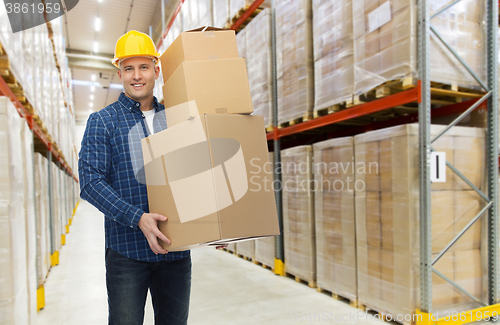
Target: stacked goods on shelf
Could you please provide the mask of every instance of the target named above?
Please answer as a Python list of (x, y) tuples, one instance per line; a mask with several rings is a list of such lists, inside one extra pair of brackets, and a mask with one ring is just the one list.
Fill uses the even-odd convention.
[(199, 26), (213, 26), (214, 24), (212, 18), (212, 1), (210, 0), (197, 0), (199, 9)]
[[(229, 0), (229, 17), (233, 19), (241, 14), (253, 4), (254, 0)], [(271, 6), (271, 1), (269, 0), (265, 0), (260, 6), (260, 7), (265, 8), (270, 8)], [(214, 0), (214, 6), (215, 4), (216, 0), (215, 2)]]
[[(276, 255), (275, 250), (275, 245), (276, 237), (272, 236), (255, 240), (255, 260), (258, 262), (271, 268), (274, 268), (274, 260)], [(274, 167), (274, 156), (273, 152), (269, 152), (269, 159), (270, 161), (269, 170), (272, 175), (272, 171)]]
[(355, 176), (354, 161), (354, 138), (348, 137), (323, 141), (313, 145), (314, 157), (314, 182), (315, 218), (317, 265), (317, 283), (318, 287), (346, 298), (353, 302), (357, 300), (356, 255), (356, 247), (354, 201), (354, 180)]
[(37, 272), (38, 286), (43, 285), (51, 265), (50, 257), (51, 253), (51, 249), (49, 223), (48, 189), (47, 185), (48, 175), (48, 160), (39, 153), (35, 153), (34, 156), (35, 180), (35, 188), (36, 198), (35, 202), (36, 206), (37, 252)]
[(241, 241), (236, 243), (236, 249), (238, 254), (249, 259), (255, 260), (255, 240), (244, 240), (246, 241)]
[(314, 109), (315, 111), (345, 102), (351, 102), (352, 98), (354, 83), (354, 61), (353, 38), (352, 0), (342, 0), (333, 2), (326, 0), (313, 0), (313, 9), (314, 17), (313, 21), (315, 84), (315, 102)]
[(60, 200), (60, 186), (58, 174), (58, 167), (54, 164), (50, 164), (51, 172), (51, 187), (52, 193), (51, 197), (52, 199), (50, 203), (52, 206), (52, 218), (52, 227), (54, 250), (58, 252), (62, 244), (61, 241), (61, 230), (63, 226), (61, 221)]
[[(236, 38), (238, 50), (238, 53), (240, 58), (246, 58), (247, 56), (247, 48), (248, 50), (247, 43), (246, 31), (245, 29), (236, 34)], [(247, 67), (247, 71), (248, 69), (249, 71), (248, 66), (249, 65), (248, 60), (245, 60)]]
[(300, 279), (308, 282), (310, 286), (314, 287), (316, 280), (316, 246), (314, 212), (314, 193), (311, 188), (312, 184), (312, 146), (301, 146), (281, 151), (282, 166), (283, 208), (283, 231), (284, 241), (285, 271)]
[[(72, 105), (71, 77), (68, 70), (66, 57), (61, 18), (54, 19), (48, 24), (44, 24), (16, 33), (12, 33), (5, 7), (0, 7), (0, 43), (6, 54), (0, 60), (0, 64), (7, 74), (4, 78), (11, 86), (13, 92), (27, 108), (30, 114), (34, 115), (35, 121), (60, 153), (64, 156), (66, 161), (69, 159), (73, 141), (74, 119), (69, 110)], [(76, 166), (71, 166), (74, 172)]]
[(269, 9), (264, 9), (261, 13), (254, 18), (239, 34), (246, 32), (247, 47), (247, 63), (250, 88), (254, 110), (254, 115), (263, 115), (266, 127), (272, 126), (272, 102), (271, 57), (271, 31), (270, 29), (271, 17)]
[(191, 22), (191, 16), (190, 5), (193, 0), (185, 0), (182, 4), (182, 6), (180, 12), (181, 19), (182, 25), (181, 31), (187, 31), (192, 29)]
[(311, 0), (276, 0), (276, 22), (277, 54), (278, 99), (278, 123), (281, 124), (300, 118), (309, 119), (312, 113), (314, 104), (314, 71), (313, 64), (312, 7)]
[[(400, 79), (410, 76), (416, 76), (417, 70), (417, 11), (417, 0), (386, 1), (370, 0), (352, 0), (354, 43), (354, 59), (355, 75), (354, 94), (363, 93), (389, 80)], [(485, 35), (484, 4), (473, 0), (466, 0), (457, 5), (450, 8), (431, 20), (431, 23), (443, 37), (483, 80), (485, 79), (485, 52), (484, 39)], [(443, 83), (449, 85), (476, 88), (477, 84), (473, 78), (431, 32), (431, 50), (430, 68), (432, 81)], [(443, 0), (432, 0), (430, 4), (430, 12), (434, 12), (446, 5), (449, 1)]]
[(236, 243), (230, 243), (229, 245), (228, 243), (227, 250), (233, 253), (236, 253), (237, 251), (236, 247)]
[(27, 123), (21, 123), (21, 131), (23, 155), (24, 195), (25, 222), (26, 226), (27, 267), (28, 290), (29, 306), (29, 314), (32, 315), (36, 313), (37, 309), (37, 293), (38, 285), (36, 269), (37, 253), (37, 243), (35, 205), (34, 172), (34, 167), (33, 134)]
[(23, 143), (21, 133), (22, 124), (26, 122), (20, 116), (8, 98), (0, 96), (0, 137), (2, 152), (0, 157), (0, 259), (2, 267), (0, 267), (0, 324), (28, 324), (30, 316), (28, 286), (28, 265), (31, 261), (27, 261), (26, 228), (24, 175), (23, 156)]
[[(419, 222), (419, 159), (418, 124), (410, 124), (362, 134), (355, 137), (356, 184), (355, 202), (357, 249), (358, 299), (360, 303), (379, 312), (394, 315), (413, 315), (419, 306), (420, 283)], [(480, 196), (448, 168), (446, 174), (446, 183), (432, 183), (432, 256), (434, 259), (458, 233), (477, 215), (484, 205)], [(481, 233), (487, 225), (480, 219), (467, 231), (435, 265), (436, 269), (478, 298), (484, 301), (486, 297), (485, 274), (486, 266), (486, 242), (481, 241)], [(477, 128), (455, 127), (432, 144), (435, 151), (446, 152), (446, 159), (480, 189), (485, 187), (484, 174), (485, 130)], [(433, 273), (433, 312), (470, 310), (476, 308), (476, 303)], [(431, 126), (431, 136), (436, 136), (443, 126)]]
[(228, 22), (229, 16), (229, 0), (213, 0), (212, 6), (213, 10), (213, 15), (214, 27), (223, 28), (226, 24)]

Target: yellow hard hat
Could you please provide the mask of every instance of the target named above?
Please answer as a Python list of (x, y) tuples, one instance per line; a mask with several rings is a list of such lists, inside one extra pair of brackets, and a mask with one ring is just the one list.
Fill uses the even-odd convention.
[(156, 65), (158, 64), (160, 55), (156, 50), (156, 48), (151, 38), (146, 34), (133, 30), (131, 30), (119, 38), (116, 44), (115, 49), (115, 54), (113, 59), (111, 63), (119, 69), (119, 60), (128, 58), (133, 57), (150, 57), (156, 59)]

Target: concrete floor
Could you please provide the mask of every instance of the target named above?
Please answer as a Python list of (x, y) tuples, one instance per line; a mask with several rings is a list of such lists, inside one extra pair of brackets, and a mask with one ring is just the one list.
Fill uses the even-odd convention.
[[(227, 324), (296, 324), (305, 323), (372, 324), (378, 321), (343, 302), (338, 301), (290, 278), (277, 276), (268, 270), (223, 251), (218, 251), (213, 248), (201, 248), (192, 251), (193, 268), (191, 301), (189, 323), (194, 325)], [(60, 264), (51, 270), (45, 285), (46, 307), (36, 315), (36, 325), (74, 325), (107, 324), (107, 301), (105, 283), (103, 215), (86, 202), (81, 201), (64, 246), (60, 252)], [(148, 296), (144, 324), (154, 324), (152, 305)]]

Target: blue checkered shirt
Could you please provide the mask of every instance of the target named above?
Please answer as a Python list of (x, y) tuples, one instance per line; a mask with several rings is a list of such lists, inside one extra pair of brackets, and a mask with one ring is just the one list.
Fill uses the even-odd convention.
[[(152, 262), (181, 259), (189, 256), (190, 251), (172, 252), (164, 255), (160, 254), (156, 255), (152, 252), (144, 235), (138, 227), (138, 223), (143, 213), (149, 212), (147, 189), (144, 180), (144, 170), (134, 173), (133, 164), (137, 165), (137, 159), (143, 160), (140, 139), (146, 137), (148, 133), (147, 123), (140, 109), (140, 104), (121, 93), (117, 101), (97, 112), (93, 113), (89, 116), (79, 155), (78, 165), (80, 182), (80, 196), (101, 211), (105, 216), (105, 238), (106, 246), (125, 256), (136, 260)], [(165, 114), (155, 114), (154, 123), (155, 133), (166, 128)], [(153, 106), (156, 113), (164, 110), (164, 106), (154, 98)], [(142, 131), (133, 143), (129, 143), (130, 135), (135, 130)]]

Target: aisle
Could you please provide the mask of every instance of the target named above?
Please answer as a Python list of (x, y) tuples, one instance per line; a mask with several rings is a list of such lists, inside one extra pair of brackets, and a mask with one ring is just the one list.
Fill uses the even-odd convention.
[[(296, 283), (293, 279), (276, 276), (268, 270), (223, 251), (218, 251), (213, 248), (200, 248), (192, 251), (193, 268), (192, 291), (189, 324), (197, 325), (224, 324), (282, 324), (313, 323), (373, 324), (373, 320), (367, 320), (358, 310), (304, 285)], [(37, 325), (70, 325), (107, 324), (107, 304), (105, 284), (103, 216), (86, 202), (82, 200), (75, 216), (66, 244), (60, 252), (60, 264), (52, 269), (46, 283), (46, 306), (37, 316)], [(153, 314), (149, 296), (144, 324), (153, 324)]]

